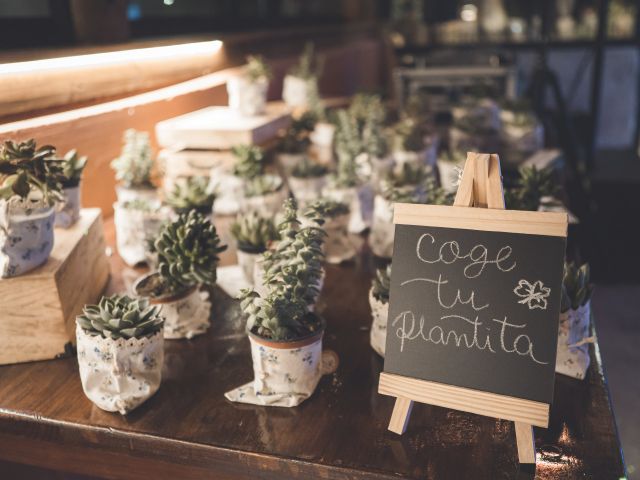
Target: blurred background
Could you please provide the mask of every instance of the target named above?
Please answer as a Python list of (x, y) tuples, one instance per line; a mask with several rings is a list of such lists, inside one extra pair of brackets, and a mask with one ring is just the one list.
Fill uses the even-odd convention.
[[(600, 341), (630, 475), (636, 478), (640, 460), (640, 376), (632, 375), (640, 361), (636, 345), (640, 337), (640, 252), (640, 204), (639, 112), (640, 83), (640, 4), (634, 0), (219, 0), (1, 0), (0, 5), (0, 138), (15, 132), (36, 133), (46, 126), (42, 142), (54, 137), (60, 149), (76, 147), (92, 159), (85, 182), (85, 205), (102, 207), (109, 215), (114, 196), (109, 160), (117, 155), (124, 127), (152, 130), (156, 122), (202, 106), (203, 98), (224, 104), (223, 87), (208, 83), (199, 94), (165, 103), (139, 97), (135, 106), (112, 103), (244, 64), (246, 54), (263, 54), (275, 71), (268, 97), (279, 98), (284, 72), (297, 58), (305, 41), (312, 41), (327, 60), (320, 88), (323, 97), (342, 98), (360, 92), (378, 93), (393, 107), (399, 108), (418, 95), (427, 100), (435, 125), (449, 125), (453, 118), (440, 106), (471, 92), (498, 100), (526, 100), (544, 127), (545, 165), (553, 165), (564, 178), (564, 201), (579, 221), (571, 238), (577, 259), (591, 264), (593, 281), (597, 284), (594, 301)], [(148, 70), (133, 63), (113, 70), (66, 65), (59, 71), (37, 62), (38, 75), (8, 66), (21, 62), (221, 39), (222, 47), (219, 53), (170, 59)], [(506, 183), (526, 159), (522, 152), (507, 149), (500, 151)]]

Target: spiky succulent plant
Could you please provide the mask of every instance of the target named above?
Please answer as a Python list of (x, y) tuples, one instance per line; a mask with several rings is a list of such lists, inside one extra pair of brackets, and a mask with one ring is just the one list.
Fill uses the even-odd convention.
[(38, 148), (35, 140), (30, 140), (18, 143), (8, 140), (0, 147), (0, 199), (8, 200), (14, 197), (26, 200), (31, 192), (36, 191), (40, 193), (45, 202), (51, 204), (56, 200), (61, 200), (61, 184), (63, 177), (62, 161), (54, 158), (55, 152), (55, 147), (47, 145)]
[(260, 55), (250, 55), (246, 57), (247, 64), (246, 65), (246, 75), (248, 79), (252, 82), (258, 81), (263, 78), (268, 80), (272, 77), (272, 73), (270, 68), (267, 64), (264, 58)]
[(335, 148), (339, 159), (353, 159), (363, 151), (362, 141), (358, 119), (345, 109), (341, 109), (336, 112), (336, 119)]
[(346, 203), (326, 198), (321, 198), (311, 204), (304, 213), (304, 217), (321, 226), (325, 223), (327, 218), (335, 218), (341, 215), (349, 214), (350, 210), (348, 205)]
[(133, 129), (129, 129), (125, 131), (123, 138), (124, 144), (120, 156), (116, 158), (111, 162), (111, 167), (116, 171), (116, 179), (121, 182), (126, 187), (131, 188), (152, 187), (152, 176), (153, 162), (152, 153), (149, 135), (147, 132), (139, 132)]
[(407, 117), (394, 125), (391, 130), (392, 134), (392, 143), (394, 151), (419, 152), (425, 148), (424, 136), (424, 131), (422, 126), (419, 122), (412, 118)]
[(324, 176), (328, 173), (328, 168), (325, 166), (311, 160), (308, 156), (304, 156), (304, 158), (294, 166), (291, 172), (291, 175), (298, 178), (316, 178)]
[(383, 303), (389, 303), (389, 297), (391, 277), (391, 271), (392, 267), (390, 263), (385, 267), (376, 269), (376, 274), (372, 281), (372, 295), (379, 301)]
[(285, 202), (284, 219), (280, 226), (281, 239), (274, 250), (264, 253), (264, 284), (267, 291), (264, 297), (249, 288), (240, 294), (241, 307), (248, 317), (247, 329), (256, 335), (275, 340), (290, 340), (300, 338), (323, 329), (323, 320), (311, 311), (310, 306), (314, 304), (319, 294), (319, 286), (322, 276), (322, 246), (326, 234), (319, 226), (313, 225), (302, 227), (298, 219), (295, 201), (290, 199)]
[(109, 297), (103, 296), (97, 305), (85, 305), (82, 314), (77, 317), (77, 323), (87, 334), (115, 340), (122, 338), (127, 339), (148, 337), (161, 330), (165, 319), (160, 315), (161, 307), (148, 304), (149, 300), (145, 298), (134, 299), (124, 295), (114, 295)]
[(232, 153), (236, 158), (236, 162), (233, 168), (233, 173), (234, 175), (244, 179), (252, 179), (258, 177), (263, 172), (263, 162), (264, 154), (262, 149), (257, 146), (247, 144), (237, 145), (232, 148)]
[(231, 232), (236, 240), (240, 250), (251, 253), (261, 253), (265, 251), (271, 243), (278, 239), (279, 235), (274, 222), (272, 218), (263, 217), (256, 212), (247, 213), (239, 215), (231, 227)]
[(73, 149), (66, 153), (62, 161), (63, 174), (64, 178), (62, 182), (63, 187), (67, 188), (71, 187), (75, 187), (79, 185), (83, 172), (87, 162), (87, 156), (78, 157), (77, 150)]
[(215, 198), (215, 194), (210, 186), (208, 177), (190, 177), (176, 183), (173, 190), (166, 196), (166, 202), (178, 213), (185, 213), (191, 210), (195, 210), (205, 215), (210, 214), (212, 209)]
[(157, 287), (153, 294), (158, 295), (170, 293), (179, 293), (197, 284), (213, 285), (217, 279), (216, 271), (219, 260), (219, 254), (227, 249), (226, 245), (222, 245), (214, 225), (206, 217), (193, 210), (186, 214), (181, 214), (175, 221), (165, 224), (160, 231), (154, 245), (158, 258), (158, 270), (162, 281)]
[(507, 209), (535, 211), (539, 209), (542, 197), (549, 196), (555, 196), (558, 192), (558, 186), (555, 180), (553, 169), (549, 167), (539, 169), (534, 166), (524, 166), (519, 169), (520, 176), (515, 187), (505, 192), (505, 200)]
[(591, 298), (593, 287), (590, 281), (590, 266), (586, 263), (580, 266), (572, 262), (565, 262), (563, 279), (561, 305), (561, 312), (565, 312), (570, 309), (576, 310), (587, 303)]
[(320, 56), (315, 55), (315, 50), (313, 42), (307, 42), (305, 45), (302, 53), (297, 64), (289, 70), (289, 74), (296, 77), (307, 80), (317, 78), (320, 76), (324, 67), (324, 58)]

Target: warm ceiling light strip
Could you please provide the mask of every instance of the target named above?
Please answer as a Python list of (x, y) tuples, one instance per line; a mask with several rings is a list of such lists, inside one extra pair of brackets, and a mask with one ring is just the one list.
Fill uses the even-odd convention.
[(178, 58), (182, 56), (205, 55), (214, 54), (222, 48), (222, 41), (218, 40), (209, 41), (154, 47), (125, 50), (56, 58), (12, 63), (0, 64), (0, 76), (27, 73), (37, 73), (55, 70), (74, 69), (80, 69), (88, 67), (124, 64), (130, 62), (156, 61), (165, 59)]

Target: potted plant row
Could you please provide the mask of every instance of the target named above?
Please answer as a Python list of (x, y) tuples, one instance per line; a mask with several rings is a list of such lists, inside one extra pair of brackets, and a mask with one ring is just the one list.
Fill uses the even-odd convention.
[(165, 319), (164, 337), (168, 339), (191, 338), (204, 332), (209, 328), (210, 303), (203, 298), (204, 294), (198, 290), (200, 286), (214, 286), (217, 276), (217, 266), (219, 262), (219, 254), (227, 248), (221, 242), (215, 227), (207, 218), (196, 211), (181, 214), (175, 221), (164, 224), (152, 246), (157, 258), (157, 270), (143, 276), (136, 281), (133, 287), (136, 296), (149, 298), (152, 304), (162, 305)]
[(18, 143), (6, 141), (0, 149), (0, 278), (14, 277), (29, 272), (47, 261), (54, 244), (54, 219), (56, 202), (62, 200), (61, 183), (64, 178), (63, 169), (61, 160), (55, 158), (55, 148), (49, 145), (40, 147), (32, 140)]

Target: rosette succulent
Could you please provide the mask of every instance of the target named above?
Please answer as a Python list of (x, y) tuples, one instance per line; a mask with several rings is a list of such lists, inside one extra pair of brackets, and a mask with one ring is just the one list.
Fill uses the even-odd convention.
[(216, 271), (219, 260), (219, 254), (227, 249), (226, 245), (222, 245), (215, 227), (206, 217), (195, 211), (180, 215), (177, 220), (164, 225), (154, 243), (154, 249), (158, 256), (158, 270), (160, 278), (158, 284), (150, 286), (154, 296), (170, 293), (179, 293), (197, 284), (213, 285), (217, 278)]
[(185, 213), (194, 210), (206, 215), (211, 213), (215, 198), (215, 194), (210, 186), (209, 178), (205, 177), (190, 177), (176, 183), (173, 190), (166, 196), (166, 202), (178, 213)]
[(232, 153), (236, 158), (236, 162), (233, 168), (233, 173), (234, 175), (244, 179), (252, 179), (258, 177), (263, 172), (263, 160), (264, 154), (261, 148), (256, 146), (246, 144), (248, 145), (237, 145), (232, 148)]
[(68, 152), (67, 153), (62, 160), (61, 164), (63, 169), (63, 176), (62, 185), (66, 188), (79, 186), (80, 181), (87, 162), (87, 156), (78, 157), (77, 150), (73, 149)]
[(254, 211), (249, 213), (239, 215), (231, 227), (231, 232), (236, 240), (240, 250), (251, 253), (261, 253), (265, 251), (271, 243), (278, 239), (279, 235), (274, 222), (272, 218), (264, 217)]
[(28, 198), (31, 192), (39, 192), (46, 203), (52, 204), (57, 200), (61, 200), (61, 183), (64, 179), (62, 161), (54, 158), (55, 152), (55, 147), (47, 145), (38, 148), (35, 140), (30, 140), (18, 143), (8, 140), (0, 148), (0, 199), (8, 200), (14, 197), (24, 200)]
[(122, 338), (126, 339), (147, 337), (153, 335), (162, 328), (165, 319), (160, 315), (161, 306), (149, 305), (149, 300), (145, 298), (134, 299), (124, 295), (114, 295), (109, 297), (103, 296), (97, 305), (85, 305), (82, 314), (77, 317), (77, 323), (87, 334), (115, 340)]
[(152, 183), (151, 179), (153, 166), (153, 161), (150, 140), (147, 132), (139, 132), (132, 129), (125, 130), (124, 137), (123, 136), (124, 144), (120, 156), (116, 158), (111, 162), (111, 167), (116, 171), (116, 179), (121, 182), (125, 187), (130, 188), (151, 187)]

